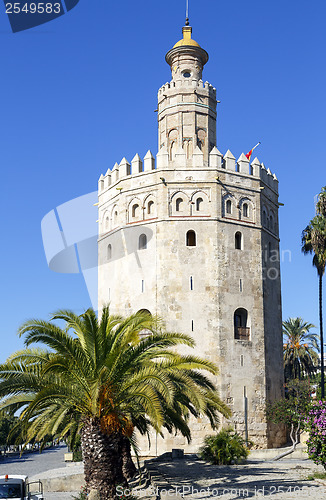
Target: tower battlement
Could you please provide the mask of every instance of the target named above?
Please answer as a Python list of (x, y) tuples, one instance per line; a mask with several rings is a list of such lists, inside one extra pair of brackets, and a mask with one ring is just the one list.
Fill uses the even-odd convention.
[(248, 176), (260, 180), (264, 187), (269, 187), (277, 196), (278, 192), (278, 180), (275, 174), (255, 157), (251, 164), (243, 152), (237, 160), (229, 149), (224, 156), (220, 152), (215, 146), (209, 154), (209, 160), (206, 164), (202, 151), (197, 147), (191, 157), (187, 159), (185, 151), (181, 148), (177, 151), (174, 159), (170, 161), (168, 152), (164, 146), (156, 155), (156, 161), (150, 150), (147, 153), (142, 161), (138, 154), (129, 162), (124, 158), (111, 169), (108, 169), (105, 175), (102, 174), (99, 179), (99, 196), (105, 191), (116, 188), (118, 184), (132, 177), (137, 177), (143, 187), (152, 185), (153, 181), (148, 174), (170, 170), (173, 172), (177, 167), (179, 171), (183, 169), (192, 173), (197, 172), (196, 181), (201, 179), (200, 172), (203, 171), (202, 180), (205, 181), (209, 180), (210, 172), (232, 173), (234, 181), (244, 176)]
[(175, 81), (171, 80), (170, 82), (166, 82), (163, 86), (159, 88), (158, 93), (158, 97), (159, 99), (163, 93), (172, 89), (178, 89), (182, 88), (187, 89), (194, 89), (198, 88), (203, 89), (207, 89), (211, 92), (214, 97), (216, 97), (216, 88), (207, 81), (203, 82), (203, 80), (186, 80), (180, 81), (182, 80)]

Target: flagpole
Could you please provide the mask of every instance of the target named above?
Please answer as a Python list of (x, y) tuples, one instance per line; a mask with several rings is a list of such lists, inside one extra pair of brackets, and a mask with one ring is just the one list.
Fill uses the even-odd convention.
[(262, 143), (260, 142), (258, 142), (252, 149), (252, 151)]

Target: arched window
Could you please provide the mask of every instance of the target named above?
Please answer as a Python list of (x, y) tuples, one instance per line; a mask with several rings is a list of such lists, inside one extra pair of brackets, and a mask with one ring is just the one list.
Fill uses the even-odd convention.
[(176, 141), (172, 141), (170, 145), (170, 160), (173, 161), (175, 156), (176, 146)]
[(148, 205), (147, 209), (149, 215), (150, 214), (153, 212), (154, 202), (155, 201), (150, 201), (149, 200)]
[(110, 260), (112, 257), (112, 247), (110, 243), (107, 248), (107, 260)]
[(241, 250), (242, 248), (242, 236), (241, 232), (236, 232), (235, 235), (235, 249), (237, 249)]
[(191, 158), (192, 154), (192, 140), (188, 138), (185, 138), (183, 142), (183, 148), (186, 154), (186, 158), (188, 159)]
[(274, 214), (275, 213), (271, 212), (269, 222), (269, 228), (272, 232), (274, 229)]
[(197, 133), (197, 144), (200, 150), (202, 150), (202, 149), (205, 144), (206, 135), (206, 131), (202, 129), (199, 129)]
[(177, 198), (176, 203), (176, 211), (181, 211), (182, 209), (183, 199), (181, 198)]
[(226, 205), (226, 212), (227, 214), (231, 214), (232, 212), (232, 205), (231, 200), (227, 200)]
[(243, 216), (247, 218), (249, 216), (249, 212), (248, 205), (249, 204), (245, 203), (243, 205)]
[(203, 199), (201, 198), (197, 198), (196, 203), (196, 210), (199, 211), (200, 211), (203, 205)]
[(242, 308), (239, 308), (235, 311), (234, 316), (234, 338), (240, 340), (249, 340), (250, 338), (250, 329), (248, 326), (248, 314), (247, 310)]
[(141, 234), (139, 238), (139, 243), (138, 247), (140, 250), (145, 249), (147, 249), (147, 236), (145, 234)]
[(107, 229), (108, 231), (109, 227), (109, 216), (106, 216), (105, 221), (105, 229)]
[(138, 204), (134, 204), (132, 208), (132, 216), (133, 218), (138, 217), (139, 213), (139, 206)]
[(267, 224), (267, 214), (265, 210), (263, 210), (263, 226), (265, 226), (266, 228)]
[(191, 230), (189, 230), (186, 234), (186, 246), (196, 246), (196, 235), (195, 231)]
[(113, 214), (112, 220), (113, 228), (117, 226), (118, 224), (118, 212), (116, 208), (113, 213)]

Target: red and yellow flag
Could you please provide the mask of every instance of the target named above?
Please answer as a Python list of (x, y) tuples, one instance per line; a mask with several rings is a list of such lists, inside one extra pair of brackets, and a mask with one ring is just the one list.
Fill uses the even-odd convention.
[(249, 161), (250, 161), (252, 153), (253, 153), (254, 149), (256, 149), (256, 147), (258, 147), (261, 143), (262, 142), (258, 142), (249, 152), (245, 155)]

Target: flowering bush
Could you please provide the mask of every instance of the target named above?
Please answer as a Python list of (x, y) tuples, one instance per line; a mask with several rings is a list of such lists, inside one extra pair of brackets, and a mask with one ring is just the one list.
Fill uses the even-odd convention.
[(305, 422), (306, 423), (306, 427), (309, 433), (309, 438), (307, 442), (309, 459), (313, 459), (314, 463), (322, 465), (326, 469), (326, 401), (318, 401), (313, 404), (309, 412)]

